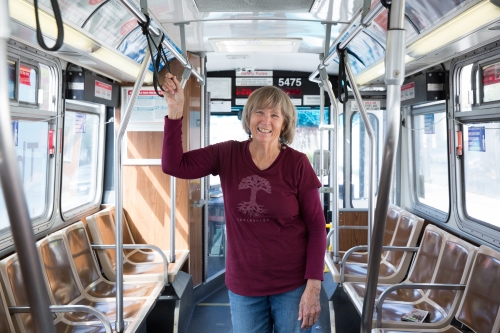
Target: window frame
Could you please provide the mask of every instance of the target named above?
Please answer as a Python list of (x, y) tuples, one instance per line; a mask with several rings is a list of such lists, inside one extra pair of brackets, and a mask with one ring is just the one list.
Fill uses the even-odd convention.
[[(62, 206), (62, 198), (59, 202), (59, 208), (63, 221), (69, 221), (82, 215), (91, 210), (99, 209), (101, 203), (104, 190), (103, 187), (104, 176), (105, 142), (106, 105), (98, 104), (74, 100), (66, 100), (65, 107), (65, 112), (68, 111), (89, 114), (97, 115), (99, 119), (99, 124), (97, 130), (98, 137), (97, 140), (98, 145), (97, 150), (96, 186), (94, 198), (91, 201), (65, 211)], [(62, 194), (63, 178), (63, 170), (64, 166), (62, 161), (62, 157), (64, 153), (64, 142), (61, 143), (61, 172), (59, 182), (60, 180), (61, 188), (60, 195)], [(64, 135), (64, 124), (62, 127), (62, 136), (61, 141), (63, 141)]]
[[(44, 121), (48, 123), (48, 130), (54, 130), (54, 140), (55, 156), (47, 158), (47, 193), (44, 213), (36, 219), (32, 220), (33, 231), (35, 235), (51, 228), (56, 221), (57, 215), (54, 208), (59, 196), (56, 190), (59, 185), (57, 181), (59, 172), (56, 167), (59, 162), (59, 134), (57, 130), (59, 128), (61, 121), (59, 117), (61, 110), (62, 68), (58, 59), (52, 56), (36, 52), (30, 48), (26, 49), (22, 49), (14, 43), (9, 42), (7, 50), (7, 59), (16, 63), (16, 100), (9, 99), (12, 120)], [(37, 83), (39, 88), (40, 78), (40, 71), (38, 63), (48, 66), (53, 71), (54, 75), (55, 111), (40, 110), (38, 103), (38, 90), (36, 96), (37, 104), (19, 102), (19, 67), (22, 62), (38, 69)], [(6, 228), (0, 231), (0, 248), (5, 248), (14, 244), (13, 242), (11, 228)]]
[[(455, 119), (455, 124), (451, 119), (449, 123), (450, 130), (455, 134), (458, 130), (463, 132), (464, 126), (460, 123), (468, 124), (492, 121), (500, 121), (500, 100), (491, 102), (481, 103), (482, 95), (482, 75), (475, 74), (482, 66), (497, 62), (500, 62), (499, 47), (496, 43), (483, 48), (481, 52), (474, 52), (452, 60), (450, 67), (450, 74), (452, 78), (451, 93), (450, 99), (455, 103), (451, 110), (452, 114), (451, 117)], [(469, 217), (465, 209), (466, 201), (465, 185), (464, 158), (456, 155), (457, 137), (453, 135), (452, 153), (457, 161), (452, 163), (449, 171), (454, 173), (452, 180), (454, 187), (454, 209), (457, 215), (456, 224), (461, 231), (466, 233), (483, 241), (499, 246), (500, 242), (500, 229), (486, 222)], [(472, 111), (460, 111), (459, 99), (461, 72), (461, 68), (474, 63), (471, 73), (472, 87), (478, 89), (477, 84), (474, 82), (477, 76), (479, 87), (479, 93), (473, 89), (474, 101), (472, 107)]]
[[(448, 212), (444, 212), (434, 207), (425, 204), (419, 201), (417, 191), (417, 184), (416, 173), (417, 167), (415, 153), (415, 144), (416, 140), (415, 135), (415, 131), (410, 131), (407, 135), (409, 164), (408, 181), (410, 188), (410, 200), (412, 207), (412, 209), (424, 216), (429, 217), (443, 223), (448, 222), (451, 212), (452, 207), (451, 200), (452, 200), (451, 193), (451, 178), (449, 166), (450, 158), (449, 149), (447, 155), (448, 187), (448, 196), (449, 200), (448, 205)], [(413, 128), (413, 117), (421, 115), (440, 113), (443, 109), (443, 105), (445, 115), (448, 114), (448, 102), (444, 100), (443, 101), (426, 103), (421, 105), (410, 105), (406, 107), (405, 128)], [(446, 121), (447, 125), (447, 132), (449, 133), (448, 121)], [(448, 142), (447, 146), (450, 147), (449, 138), (447, 134)]]

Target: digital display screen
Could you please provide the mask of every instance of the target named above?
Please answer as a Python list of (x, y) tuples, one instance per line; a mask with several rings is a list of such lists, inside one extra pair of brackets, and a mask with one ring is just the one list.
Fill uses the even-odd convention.
[(252, 92), (256, 90), (261, 87), (236, 87), (236, 91), (235, 94), (237, 98), (245, 97), (249, 97), (249, 96)]
[(280, 89), (284, 91), (290, 98), (301, 98), (302, 96), (302, 89), (300, 88), (285, 88), (281, 87)]

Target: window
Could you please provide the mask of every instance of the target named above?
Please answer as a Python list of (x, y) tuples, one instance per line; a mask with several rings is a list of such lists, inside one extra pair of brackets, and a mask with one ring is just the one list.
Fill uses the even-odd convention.
[[(226, 116), (228, 115), (210, 115), (210, 139), (209, 143), (214, 144), (230, 140), (243, 141), (248, 140), (248, 134), (244, 132), (241, 121), (236, 115)], [(210, 186), (216, 186), (220, 185), (220, 177), (218, 176), (209, 175), (209, 182)]]
[(500, 227), (500, 185), (500, 122), (485, 122), (467, 126), (463, 126), (463, 163), (465, 187), (465, 208), (467, 216), (476, 220), (486, 222), (495, 226)]
[(414, 178), (413, 181), (417, 207), (420, 203), (446, 213), (449, 213), (449, 188), (448, 165), (448, 149), (446, 111), (446, 107), (445, 103), (440, 103), (439, 106), (433, 106), (441, 111), (438, 112), (432, 111), (425, 113), (426, 108), (413, 110), (412, 123), (414, 171), (412, 174)]
[[(355, 112), (352, 117), (351, 124), (351, 199), (353, 208), (368, 208), (369, 188), (369, 150), (370, 146), (368, 134), (361, 116), (359, 112)], [(375, 190), (378, 186), (378, 177), (380, 165), (379, 159), (380, 143), (380, 127), (383, 123), (383, 111), (378, 111), (367, 114), (374, 133), (375, 141)]]
[[(457, 179), (457, 206), (459, 210), (459, 226), (462, 230), (490, 243), (496, 243), (500, 238), (500, 222), (498, 218), (500, 214), (500, 133), (500, 59), (497, 52), (490, 52), (499, 48), (493, 44), (486, 52), (470, 54), (463, 59), (458, 59), (452, 71), (457, 82), (454, 86), (454, 96), (461, 95), (463, 91), (469, 90), (473, 98), (469, 98), (470, 107), (465, 110), (471, 112), (454, 112), (454, 126), (456, 146), (462, 146), (461, 153), (457, 155), (456, 171), (458, 175)], [(460, 105), (459, 111), (464, 111), (464, 106)], [(458, 100), (462, 103), (463, 97), (459, 96)]]
[[(2, 191), (0, 191), (0, 232), (1, 232), (7, 228), (11, 227), (10, 226), (9, 218), (5, 202), (4, 196)], [(1, 182), (0, 185), (1, 187)]]
[(64, 133), (63, 160), (63, 168), (61, 202), (61, 206), (63, 213), (67, 212), (75, 208), (86, 205), (93, 202), (96, 198), (98, 180), (99, 160), (98, 156), (99, 146), (99, 126), (100, 116), (95, 114), (71, 111), (67, 110), (65, 114)]
[(16, 100), (17, 87), (16, 76), (16, 62), (8, 60), (10, 61), (6, 62), (8, 63), (9, 93), (9, 99), (12, 100)]
[(56, 82), (57, 82), (55, 73), (53, 68), (43, 64), (39, 64), (40, 70), (40, 86), (38, 98), (38, 102), (40, 110), (56, 111), (56, 103), (55, 105), (56, 97), (56, 91), (57, 87)]
[[(14, 138), (15, 152), (17, 157), (21, 180), (23, 185), (29, 213), (31, 220), (36, 221), (42, 219), (47, 213), (49, 197), (48, 182), (48, 168), (49, 164), (48, 139), (49, 124), (44, 121), (35, 121), (13, 118), (12, 127)], [(0, 230), (10, 227), (9, 219), (4, 200), (3, 192), (0, 191)]]
[(474, 103), (472, 99), (473, 94), (472, 85), (472, 81), (471, 77), (473, 64), (471, 64), (466, 66), (461, 69), (460, 82), (460, 90), (459, 94), (460, 98), (460, 111), (464, 112), (465, 111), (471, 111)]

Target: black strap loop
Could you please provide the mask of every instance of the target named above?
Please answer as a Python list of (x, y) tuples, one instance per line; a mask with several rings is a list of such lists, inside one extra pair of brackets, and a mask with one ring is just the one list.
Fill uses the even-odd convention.
[(34, 0), (34, 4), (36, 23), (36, 30), (37, 40), (39, 44), (44, 50), (49, 51), (55, 51), (59, 50), (63, 43), (64, 39), (64, 30), (61, 12), (57, 0), (50, 0), (52, 6), (57, 27), (57, 36), (56, 41), (53, 47), (49, 48), (45, 43), (41, 29), (39, 21), (38, 6), (38, 0)]
[(339, 60), (339, 66), (338, 89), (338, 98), (339, 102), (343, 104), (347, 103), (348, 99), (348, 91), (346, 86), (347, 82), (347, 77), (345, 65), (345, 53), (346, 49), (344, 49), (340, 48), (340, 44), (337, 44), (337, 53)]
[[(161, 91), (165, 90), (161, 87), (159, 74), (160, 72), (159, 68), (162, 60), (167, 68), (168, 72), (170, 72), (169, 62), (163, 47), (162, 44), (166, 36), (162, 32), (159, 42), (158, 47), (155, 43), (149, 31), (149, 26), (151, 22), (150, 15), (144, 14), (147, 20), (146, 22), (142, 23), (138, 21), (139, 26), (141, 26), (143, 34), (146, 36), (147, 42), (148, 47), (150, 52), (151, 60), (153, 67), (153, 84), (155, 91), (158, 96), (164, 96), (159, 92), (158, 87), (159, 87)], [(156, 59), (154, 58), (156, 53)]]

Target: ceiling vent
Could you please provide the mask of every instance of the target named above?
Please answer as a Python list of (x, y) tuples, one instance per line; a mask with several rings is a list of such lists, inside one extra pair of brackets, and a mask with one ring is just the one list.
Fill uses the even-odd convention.
[(266, 0), (194, 0), (199, 12), (305, 12), (309, 12), (314, 4), (315, 0), (276, 0), (272, 1)]

